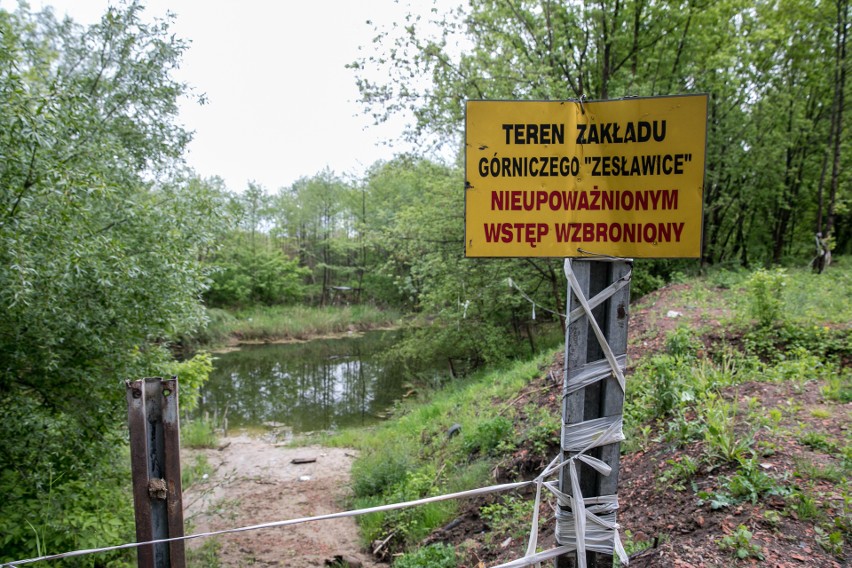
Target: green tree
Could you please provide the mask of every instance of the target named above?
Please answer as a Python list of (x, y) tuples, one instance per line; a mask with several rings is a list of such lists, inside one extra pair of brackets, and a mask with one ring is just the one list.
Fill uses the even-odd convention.
[(312, 295), (321, 306), (330, 302), (332, 286), (357, 286), (359, 243), (355, 237), (354, 212), (358, 198), (352, 187), (331, 171), (327, 169), (313, 176), (301, 178), (287, 188), (282, 188), (274, 201), (273, 232), (283, 248), (298, 256), (300, 265), (307, 267), (311, 270), (310, 282)]
[(24, 4), (15, 12), (0, 10), (0, 251), (0, 477), (0, 485), (7, 497), (0, 505), (0, 555), (4, 561), (50, 551), (106, 544), (131, 537), (126, 496), (121, 494), (126, 467), (115, 447), (123, 441), (120, 428), (126, 414), (123, 380), (162, 372), (170, 364), (169, 339), (200, 327), (204, 313), (198, 301), (206, 279), (198, 256), (211, 245), (210, 222), (217, 217), (215, 196), (180, 176), (181, 156), (190, 137), (175, 121), (178, 97), (189, 94), (187, 87), (171, 78), (186, 45), (170, 33), (168, 21), (143, 22), (141, 4), (134, 2), (109, 9), (99, 22), (85, 29), (69, 20), (57, 21), (51, 12), (33, 13)]
[(849, 211), (848, 152), (844, 152), (843, 101), (849, 4), (844, 0), (781, 0), (700, 2), (695, 0), (607, 0), (560, 3), (545, 0), (474, 0), (448, 13), (435, 13), (431, 19), (409, 16), (404, 24), (376, 32), (376, 45), (391, 46), (352, 63), (365, 109), (379, 122), (400, 111), (415, 117), (408, 135), (417, 141), (459, 142), (465, 99), (526, 99), (609, 98), (703, 92), (710, 93), (704, 220), (704, 262), (768, 263), (808, 256), (812, 252), (813, 226), (833, 227), (844, 246), (850, 239), (842, 221)]
[(448, 359), (456, 372), (461, 373), (479, 365), (497, 363), (523, 350), (523, 342), (533, 339), (532, 306), (506, 283), (510, 276), (538, 303), (539, 320), (553, 319), (547, 311), (560, 312), (565, 287), (558, 280), (560, 262), (550, 260), (471, 260), (464, 258), (463, 233), (463, 208), (459, 206), (463, 193), (463, 176), (458, 168), (410, 157), (401, 157), (393, 161), (379, 165), (372, 170), (365, 186), (366, 220), (362, 228), (373, 252), (368, 261), (370, 282), (390, 299), (389, 284), (393, 284), (397, 300), (429, 320), (429, 325), (416, 326), (416, 331), (396, 350), (396, 354), (409, 361)]

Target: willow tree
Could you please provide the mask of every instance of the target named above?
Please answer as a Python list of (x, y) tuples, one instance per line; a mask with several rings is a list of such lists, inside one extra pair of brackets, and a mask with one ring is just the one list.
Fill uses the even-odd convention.
[(10, 560), (38, 552), (114, 543), (126, 528), (127, 496), (120, 493), (120, 428), (126, 415), (122, 380), (169, 371), (168, 341), (200, 325), (204, 314), (197, 300), (206, 280), (198, 260), (198, 249), (208, 243), (208, 222), (216, 216), (208, 193), (190, 190), (178, 175), (189, 134), (176, 124), (177, 99), (189, 90), (171, 77), (186, 46), (170, 34), (167, 21), (143, 22), (139, 3), (109, 9), (98, 23), (85, 29), (68, 20), (58, 21), (51, 12), (31, 13), (24, 3), (15, 13), (0, 9), (0, 239), (0, 450), (0, 485), (5, 497), (0, 505), (0, 560)]

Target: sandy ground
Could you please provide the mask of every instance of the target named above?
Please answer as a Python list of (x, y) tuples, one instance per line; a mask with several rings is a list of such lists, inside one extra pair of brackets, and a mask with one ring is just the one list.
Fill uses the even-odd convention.
[[(185, 518), (189, 520), (193, 534), (345, 511), (345, 499), (349, 491), (350, 469), (355, 453), (350, 450), (314, 446), (294, 448), (277, 446), (270, 441), (242, 434), (222, 439), (219, 449), (185, 451), (184, 464), (192, 464), (197, 453), (204, 453), (215, 472), (210, 477), (184, 491)], [(354, 517), (215, 536), (220, 545), (219, 556), (222, 565), (230, 567), (255, 566), (286, 566), (299, 567), (322, 566), (338, 555), (351, 557), (353, 566), (375, 567), (369, 556), (361, 552)], [(196, 539), (189, 542), (189, 547), (199, 547), (205, 539)], [(293, 460), (316, 459), (314, 463), (294, 464)]]

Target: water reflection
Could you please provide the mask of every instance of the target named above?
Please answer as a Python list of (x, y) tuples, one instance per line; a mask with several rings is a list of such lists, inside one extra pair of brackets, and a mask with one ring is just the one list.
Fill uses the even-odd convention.
[(361, 336), (329, 340), (316, 340), (304, 343), (246, 346), (237, 351), (217, 355), (214, 371), (202, 393), (201, 411), (227, 418), (231, 426), (256, 426), (269, 422), (281, 423), (299, 432), (371, 423), (403, 393), (406, 376), (398, 367), (380, 361), (378, 355), (398, 338), (400, 332), (378, 331)]

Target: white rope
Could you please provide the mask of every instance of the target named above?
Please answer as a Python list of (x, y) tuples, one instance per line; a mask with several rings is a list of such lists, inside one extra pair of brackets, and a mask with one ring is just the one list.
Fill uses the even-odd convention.
[(98, 548), (81, 550), (3, 563), (0, 567), (13, 567), (42, 561), (62, 559), (104, 552), (108, 552), (144, 546), (183, 540), (188, 540), (272, 528), (288, 526), (315, 521), (329, 520), (395, 510), (420, 505), (448, 500), (470, 497), (490, 493), (503, 492), (518, 489), (535, 483), (535, 481), (525, 481), (492, 486), (393, 504), (322, 515), (253, 525), (176, 537)]

